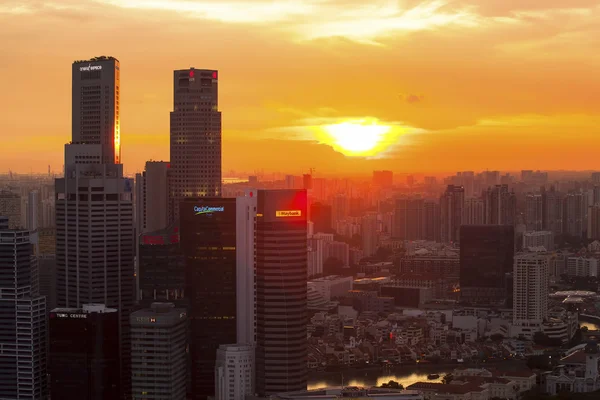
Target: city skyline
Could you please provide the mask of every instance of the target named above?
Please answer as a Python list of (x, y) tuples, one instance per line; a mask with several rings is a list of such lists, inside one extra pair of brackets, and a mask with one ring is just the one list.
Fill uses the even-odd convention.
[[(285, 164), (296, 173), (315, 167), (320, 173), (355, 173), (376, 169), (415, 172), (485, 169), (593, 169), (597, 134), (600, 79), (593, 72), (600, 59), (593, 52), (600, 10), (594, 1), (521, 2), (517, 7), (495, 0), (375, 2), (368, 6), (352, 1), (290, 1), (273, 6), (266, 2), (250, 2), (242, 14), (235, 2), (137, 1), (100, 0), (79, 5), (69, 0), (23, 2), (10, 0), (0, 6), (0, 37), (7, 38), (0, 105), (8, 114), (0, 123), (0, 131), (12, 133), (0, 171), (43, 172), (51, 164), (56, 172), (61, 170), (63, 145), (69, 141), (70, 102), (68, 65), (74, 60), (103, 54), (117, 57), (122, 62), (122, 160), (128, 172), (141, 171), (146, 159), (169, 160), (169, 123), (173, 70), (192, 67), (219, 69), (223, 126), (223, 169), (273, 171)], [(189, 42), (205, 36), (214, 39), (201, 41), (202, 56), (189, 55)], [(384, 137), (370, 151), (362, 137)], [(86, 22), (86, 35), (74, 34), (82, 21)], [(26, 79), (13, 79), (25, 69), (33, 71)], [(30, 93), (38, 93), (33, 107)], [(52, 42), (52, 58), (46, 55)], [(153, 27), (160, 20), (161, 32)], [(134, 21), (126, 15), (135, 11)]]

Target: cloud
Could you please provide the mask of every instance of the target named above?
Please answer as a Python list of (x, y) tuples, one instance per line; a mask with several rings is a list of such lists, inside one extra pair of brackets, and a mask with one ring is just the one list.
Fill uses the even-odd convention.
[(423, 95), (411, 94), (399, 94), (399, 96), (400, 100), (409, 104), (414, 104), (422, 102), (424, 100), (424, 96)]

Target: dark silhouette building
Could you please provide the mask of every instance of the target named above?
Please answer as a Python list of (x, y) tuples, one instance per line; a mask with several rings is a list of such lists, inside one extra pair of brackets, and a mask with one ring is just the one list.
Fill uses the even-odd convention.
[(214, 374), (217, 350), (221, 344), (236, 343), (236, 198), (206, 198), (186, 199), (180, 203), (181, 245), (185, 260), (185, 292), (189, 299), (190, 342), (192, 395), (192, 399), (204, 399), (215, 394), (215, 378)]
[(310, 210), (311, 221), (313, 222), (313, 231), (316, 233), (322, 232), (323, 233), (330, 233), (333, 231), (332, 226), (332, 207), (328, 205), (319, 202), (311, 205)]
[(49, 315), (50, 335), (50, 358), (51, 398), (65, 400), (110, 400), (119, 398), (120, 373), (119, 360), (119, 316), (116, 309), (105, 308), (103, 304), (84, 305), (80, 308), (57, 308), (52, 310)]
[(139, 257), (138, 277), (139, 281), (139, 302), (141, 307), (148, 308), (154, 302), (162, 302), (167, 301), (175, 304), (179, 307), (185, 306), (185, 262), (180, 245), (180, 239), (179, 228), (173, 225), (168, 228), (162, 230), (146, 233), (140, 236), (138, 257)]
[(509, 297), (513, 298), (507, 286), (507, 275), (512, 274), (515, 243), (514, 227), (509, 225), (465, 225), (460, 227), (460, 276), (461, 302), (472, 305), (493, 306), (507, 306)]

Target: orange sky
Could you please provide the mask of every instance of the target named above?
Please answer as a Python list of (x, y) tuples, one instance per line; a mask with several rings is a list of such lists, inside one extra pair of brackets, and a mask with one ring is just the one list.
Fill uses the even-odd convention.
[[(63, 163), (63, 146), (70, 138), (70, 65), (73, 60), (112, 54), (121, 61), (123, 163), (129, 174), (141, 169), (146, 159), (168, 159), (169, 112), (172, 108), (172, 70), (190, 67), (220, 69), (220, 108), (223, 112), (224, 170), (305, 172), (312, 166), (320, 173), (358, 173), (384, 168), (400, 172), (432, 172), (471, 169), (600, 169), (600, 0), (424, 0), (259, 0), (1, 0), (0, 9), (0, 132), (5, 139), (0, 157), (0, 171), (46, 171), (48, 163), (59, 172)], [(317, 132), (321, 126), (370, 117), (400, 132), (386, 150), (373, 159), (347, 157), (333, 150)]]

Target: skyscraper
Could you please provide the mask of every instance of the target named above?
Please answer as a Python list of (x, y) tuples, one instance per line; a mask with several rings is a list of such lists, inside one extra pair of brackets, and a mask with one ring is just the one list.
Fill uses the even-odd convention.
[(158, 231), (167, 227), (172, 219), (171, 214), (172, 206), (170, 202), (169, 189), (169, 181), (170, 163), (162, 161), (146, 161), (144, 173), (136, 174), (136, 234), (139, 235), (148, 232)]
[(441, 224), (440, 205), (434, 201), (425, 201), (424, 207), (425, 231), (425, 239), (429, 241), (434, 241), (439, 242), (441, 239)]
[(378, 227), (377, 214), (374, 212), (370, 212), (362, 217), (361, 226), (362, 248), (365, 257), (373, 256), (376, 252), (378, 247), (378, 236), (377, 225)]
[(191, 68), (183, 70), (174, 70), (174, 101), (173, 110), (170, 115), (170, 145), (171, 167), (170, 187), (173, 204), (175, 221), (179, 218), (179, 211), (180, 201), (187, 197), (221, 197), (221, 113), (218, 109), (218, 72), (214, 70), (198, 70)]
[(98, 145), (93, 147), (86, 146), (84, 152), (76, 155), (77, 161), (81, 163), (121, 164), (120, 127), (120, 63), (116, 58), (102, 56), (82, 61), (75, 61), (72, 66), (72, 143), (79, 145)]
[(484, 193), (485, 220), (485, 224), (498, 225), (514, 225), (516, 217), (516, 198), (514, 192), (509, 192), (508, 185), (504, 184), (505, 185), (496, 185), (487, 189)]
[(32, 249), (29, 232), (24, 230), (7, 230), (8, 220), (4, 218), (0, 220), (0, 389), (0, 398), (42, 400), (47, 399), (47, 335), (48, 331), (45, 299), (37, 293), (36, 270), (35, 259), (32, 255)]
[(55, 398), (67, 400), (117, 399), (119, 395), (120, 376), (119, 359), (119, 324), (118, 313), (116, 309), (107, 308), (100, 304), (89, 305), (85, 304), (80, 308), (55, 308), (50, 313), (50, 355), (51, 399)]
[(563, 198), (563, 232), (571, 236), (578, 237), (583, 237), (583, 232), (587, 230), (587, 224), (584, 224), (584, 216), (586, 212), (584, 205), (584, 195), (580, 192), (575, 192), (569, 193)]
[(256, 345), (256, 382), (257, 392), (261, 395), (268, 395), (282, 392), (306, 389), (307, 381), (307, 266), (307, 195), (305, 190), (266, 190), (258, 192), (255, 236), (256, 310)]
[(177, 308), (171, 303), (153, 303), (150, 308), (146, 308), (132, 313), (130, 318), (132, 342), (132, 399), (137, 400), (160, 399), (179, 400), (186, 400), (187, 344), (187, 314), (185, 309)]
[(416, 198), (402, 198), (396, 200), (396, 203), (394, 213), (394, 222), (392, 232), (393, 237), (400, 240), (420, 240), (425, 238), (425, 203), (424, 199)]
[(542, 220), (543, 230), (552, 231), (555, 236), (561, 235), (563, 232), (563, 215), (562, 194), (556, 191), (554, 187), (551, 187), (550, 190), (542, 192)]
[(462, 224), (464, 212), (464, 188), (461, 186), (448, 185), (447, 189), (442, 195), (440, 199), (441, 221), (441, 240), (444, 242), (454, 242), (458, 241), (460, 237), (459, 233), (459, 229)]
[[(203, 197), (194, 199), (186, 199), (180, 203), (181, 244), (185, 260), (186, 294), (189, 299), (189, 314), (191, 334), (190, 339), (190, 350), (192, 361), (192, 399), (204, 399), (215, 394), (215, 379), (214, 375), (217, 350), (221, 344), (236, 344), (236, 198), (227, 198)], [(306, 234), (304, 238), (306, 244)]]
[(465, 205), (464, 218), (463, 223), (466, 225), (481, 225), (485, 223), (485, 212), (484, 201), (480, 198), (469, 198), (465, 200)]
[(254, 386), (255, 378), (254, 374), (255, 354), (253, 346), (247, 345), (222, 345), (217, 351), (216, 371), (215, 372), (216, 379), (215, 388), (216, 386), (215, 400), (235, 400), (242, 399), (246, 396), (254, 394)]
[(73, 62), (72, 73), (73, 90), (72, 105), (73, 113), (72, 142), (65, 146), (65, 177), (55, 181), (56, 203), (56, 242), (57, 306), (63, 308), (79, 308), (86, 304), (102, 304), (118, 310), (120, 322), (119, 328), (121, 375), (125, 381), (120, 385), (124, 398), (130, 394), (129, 345), (129, 316), (135, 299), (134, 263), (135, 249), (133, 207), (133, 181), (123, 176), (123, 166), (120, 162), (120, 132), (119, 98), (120, 66), (117, 59), (110, 57), (99, 57), (86, 61)]
[(541, 194), (527, 194), (525, 200), (526, 204), (525, 213), (525, 220), (527, 231), (541, 231), (543, 228), (543, 199)]
[(507, 294), (506, 276), (513, 273), (514, 243), (514, 227), (509, 225), (465, 225), (460, 228), (460, 278), (461, 300), (467, 304), (488, 306), (493, 305), (500, 306), (508, 304)]
[(549, 266), (550, 256), (545, 253), (526, 253), (515, 256), (514, 260), (513, 289), (513, 324), (540, 324), (546, 320), (548, 315), (549, 271)]

